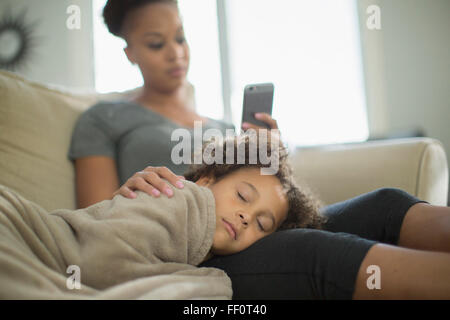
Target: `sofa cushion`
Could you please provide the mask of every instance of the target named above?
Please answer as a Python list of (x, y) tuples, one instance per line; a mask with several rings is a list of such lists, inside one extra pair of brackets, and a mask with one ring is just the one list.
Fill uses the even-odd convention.
[(82, 111), (95, 102), (97, 97), (87, 95), (79, 96), (54, 89), (26, 80), (12, 73), (0, 71), (0, 183), (14, 189), (26, 198), (37, 203), (48, 210), (60, 208), (75, 208), (74, 168), (72, 162), (67, 157), (72, 129), (78, 117)]
[(345, 200), (376, 189), (386, 187), (399, 188), (423, 200), (435, 205), (446, 206), (449, 175), (446, 154), (442, 143), (435, 139), (429, 138), (406, 138), (400, 139), (373, 141), (362, 143), (354, 143), (298, 148), (290, 155), (296, 180), (309, 186), (320, 198), (326, 204), (330, 204)]

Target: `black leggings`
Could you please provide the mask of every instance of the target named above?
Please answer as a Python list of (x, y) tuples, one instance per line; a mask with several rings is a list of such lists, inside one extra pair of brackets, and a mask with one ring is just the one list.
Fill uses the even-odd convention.
[(323, 230), (297, 229), (276, 232), (260, 240), (244, 251), (230, 256), (217, 256), (205, 262), (200, 266), (220, 268), (225, 271), (232, 280), (233, 292), (233, 299), (352, 299), (357, 274), (362, 261), (371, 247), (378, 242), (390, 244), (397, 244), (404, 216), (411, 206), (422, 201), (399, 189), (384, 188), (322, 208), (323, 214), (329, 218)]

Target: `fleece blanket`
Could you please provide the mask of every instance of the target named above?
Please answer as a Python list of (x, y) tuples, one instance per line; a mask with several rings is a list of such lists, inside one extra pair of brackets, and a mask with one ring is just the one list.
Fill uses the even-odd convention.
[(0, 299), (230, 299), (232, 295), (231, 280), (222, 270), (195, 267), (204, 260), (212, 244), (215, 227), (215, 205), (213, 192), (186, 180), (184, 189), (175, 188), (173, 197), (169, 199), (165, 195), (155, 198), (138, 191), (136, 199), (128, 199), (119, 195), (110, 200), (103, 201), (84, 209), (46, 211), (38, 205), (25, 199), (9, 188), (0, 185)]

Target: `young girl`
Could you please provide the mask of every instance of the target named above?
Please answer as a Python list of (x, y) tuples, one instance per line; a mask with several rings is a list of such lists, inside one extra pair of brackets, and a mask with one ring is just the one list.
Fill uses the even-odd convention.
[[(192, 181), (186, 182), (184, 188), (176, 191), (172, 199), (165, 197), (156, 198), (139, 191), (136, 199), (130, 200), (120, 195), (79, 210), (56, 210), (49, 213), (4, 187), (0, 187), (0, 244), (0, 298), (7, 299), (49, 298), (53, 299), (86, 297), (95, 298), (131, 298), (128, 292), (144, 288), (147, 296), (153, 292), (153, 298), (167, 298), (155, 283), (176, 282), (177, 276), (189, 274), (197, 277), (196, 284), (209, 283), (206, 287), (224, 287), (229, 281), (225, 274), (211, 268), (191, 268), (217, 255), (229, 255), (237, 253), (247, 248), (257, 241), (279, 230), (297, 227), (310, 227), (319, 228), (322, 222), (315, 199), (296, 185), (293, 181), (290, 168), (286, 161), (286, 154), (282, 148), (271, 149), (271, 144), (267, 144), (270, 154), (275, 154), (280, 168), (275, 175), (263, 175), (259, 171), (266, 166), (258, 158), (256, 164), (249, 161), (251, 139), (244, 137), (233, 138), (232, 144), (224, 144), (225, 152), (230, 145), (235, 156), (242, 145), (245, 150), (244, 163), (193, 167), (188, 175)], [(70, 292), (66, 285), (65, 270), (76, 265), (80, 273), (80, 291)], [(171, 283), (175, 291), (191, 291), (183, 284)], [(231, 290), (230, 284), (228, 290), (222, 291), (225, 298)]]

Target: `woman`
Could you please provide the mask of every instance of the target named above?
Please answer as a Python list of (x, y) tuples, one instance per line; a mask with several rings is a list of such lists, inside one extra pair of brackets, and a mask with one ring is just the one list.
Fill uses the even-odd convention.
[[(232, 279), (234, 299), (317, 299), (404, 298), (411, 292), (427, 294), (434, 298), (449, 296), (442, 284), (450, 279), (436, 279), (435, 274), (447, 274), (442, 270), (434, 270), (434, 266), (446, 266), (450, 260), (450, 208), (431, 206), (398, 189), (381, 189), (322, 209), (328, 220), (323, 230), (301, 229), (278, 232), (265, 238), (238, 254), (210, 259), (202, 265), (224, 269)], [(178, 187), (182, 187), (183, 166), (173, 166), (170, 159), (170, 134), (176, 127), (192, 128), (194, 121), (202, 121), (203, 125), (224, 129), (227, 125), (201, 117), (188, 108), (184, 98), (185, 76), (189, 60), (189, 51), (183, 36), (182, 27), (175, 1), (165, 0), (127, 2), (110, 0), (104, 10), (105, 20), (111, 32), (124, 38), (127, 42), (126, 54), (131, 62), (138, 64), (144, 78), (143, 94), (128, 103), (102, 104), (93, 107), (82, 116), (76, 127), (69, 156), (75, 160), (78, 204), (81, 208), (119, 193), (132, 199), (134, 190), (141, 190), (158, 197), (162, 191), (170, 197), (173, 191), (163, 178)], [(379, 267), (381, 279), (380, 290), (375, 280), (374, 289), (368, 283), (372, 266)], [(265, 113), (260, 118), (276, 130), (277, 122)], [(408, 286), (416, 286), (413, 291)]]
[[(186, 75), (189, 65), (189, 49), (184, 36), (183, 28), (175, 0), (120, 1), (115, 0), (108, 2), (104, 9), (105, 22), (112, 33), (123, 38), (127, 44), (125, 52), (131, 63), (138, 65), (144, 80), (144, 84), (140, 94), (134, 100), (111, 103), (99, 103), (83, 113), (76, 125), (68, 157), (75, 161), (78, 207), (85, 207), (102, 200), (112, 197), (113, 192), (133, 174), (149, 165), (167, 167), (178, 174), (182, 174), (187, 169), (187, 165), (174, 165), (171, 160), (171, 151), (175, 143), (171, 141), (171, 133), (178, 128), (193, 129), (195, 120), (201, 122), (204, 130), (211, 128), (220, 129), (224, 134), (226, 129), (235, 129), (232, 125), (202, 117), (192, 110), (187, 99), (187, 88)], [(168, 170), (162, 168), (159, 173), (174, 183), (176, 178)], [(169, 194), (173, 191), (169, 188), (165, 189), (159, 188)], [(152, 180), (156, 186), (161, 186), (157, 181)], [(158, 189), (152, 191), (158, 196)]]

